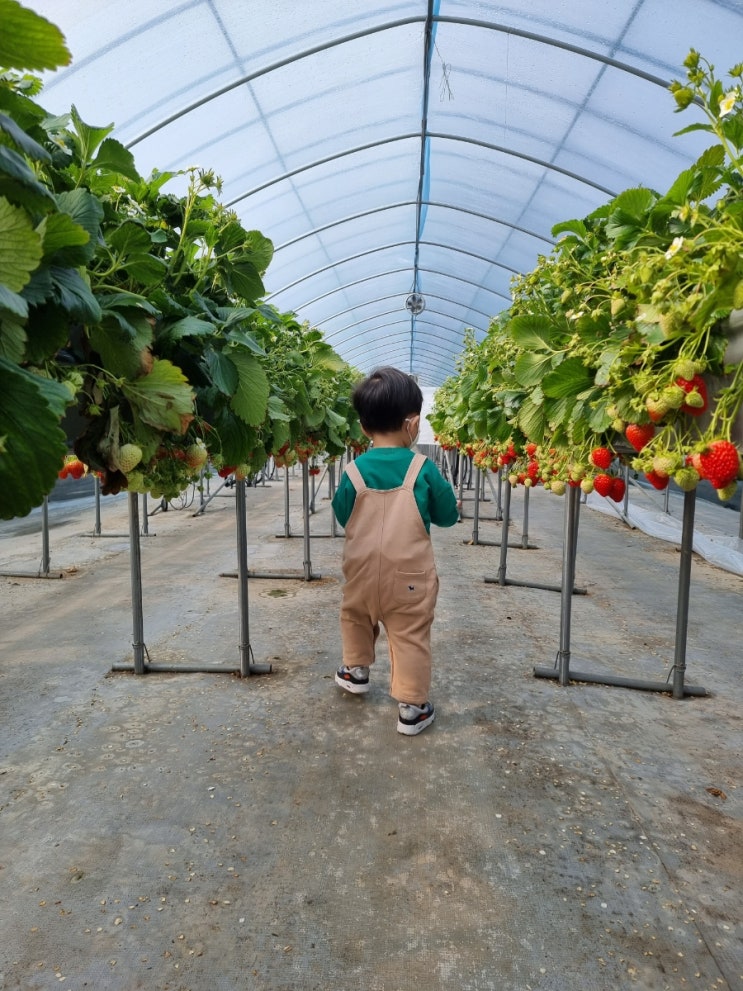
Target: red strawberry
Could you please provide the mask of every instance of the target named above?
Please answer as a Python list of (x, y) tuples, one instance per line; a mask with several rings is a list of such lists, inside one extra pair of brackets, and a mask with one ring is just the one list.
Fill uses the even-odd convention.
[(682, 388), (687, 394), (688, 399), (680, 406), (681, 411), (695, 416), (700, 415), (706, 411), (708, 406), (708, 400), (707, 387), (705, 381), (699, 374), (695, 374), (691, 379), (687, 379), (680, 377), (676, 379), (676, 385)]
[(82, 478), (85, 473), (85, 465), (78, 459), (68, 462), (65, 467), (66, 473), (76, 480)]
[(656, 471), (652, 470), (645, 474), (645, 477), (648, 481), (655, 489), (662, 490), (668, 486), (669, 480), (668, 475), (659, 475)]
[(734, 444), (727, 440), (716, 440), (711, 443), (699, 455), (692, 458), (694, 466), (703, 478), (709, 481), (715, 489), (723, 489), (732, 483), (737, 477), (740, 464), (740, 456)]
[(537, 445), (532, 442), (528, 442), (525, 448), (525, 451), (528, 456), (531, 457), (535, 454), (537, 449)]
[(624, 479), (620, 477), (614, 477), (612, 480), (611, 490), (609, 496), (616, 502), (621, 502), (625, 494), (626, 487)]
[(653, 437), (655, 432), (655, 426), (651, 423), (639, 425), (637, 424), (629, 424), (625, 430), (625, 435), (628, 441), (637, 452), (641, 451)]
[(613, 456), (610, 450), (605, 447), (596, 447), (591, 452), (589, 459), (594, 466), (603, 469), (609, 468), (613, 460)]
[(612, 484), (614, 480), (612, 476), (603, 473), (597, 475), (594, 480), (594, 489), (600, 496), (608, 497), (612, 489)]

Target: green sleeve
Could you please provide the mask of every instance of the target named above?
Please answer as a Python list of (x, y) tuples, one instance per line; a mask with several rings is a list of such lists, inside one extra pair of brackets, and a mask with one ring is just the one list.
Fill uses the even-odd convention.
[(353, 509), (355, 503), (356, 491), (344, 472), (342, 475), (331, 504), (337, 520), (342, 527), (345, 527)]
[(457, 498), (451, 485), (442, 475), (434, 463), (429, 460), (425, 466), (425, 474), (430, 493), (429, 507), (430, 522), (440, 527), (450, 527), (459, 521), (459, 511), (457, 507)]

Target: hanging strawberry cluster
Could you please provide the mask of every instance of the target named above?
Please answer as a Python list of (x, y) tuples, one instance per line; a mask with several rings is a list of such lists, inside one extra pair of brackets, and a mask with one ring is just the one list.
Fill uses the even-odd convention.
[[(680, 131), (707, 131), (716, 142), (661, 195), (648, 188), (629, 189), (585, 218), (556, 225), (552, 233), (561, 240), (531, 273), (514, 280), (512, 307), (494, 319), (484, 341), (468, 337), (456, 373), (437, 391), (431, 421), (436, 434), (464, 446), (515, 444), (522, 451), (520, 437), (539, 446), (540, 477), (556, 493), (570, 484), (621, 499), (624, 471), (629, 467), (658, 489), (672, 481), (686, 492), (707, 480), (723, 500), (731, 497), (741, 476), (743, 368), (735, 347), (743, 293), (743, 64), (733, 67), (726, 87), (699, 53), (691, 51), (685, 61), (688, 81), (670, 86), (679, 111), (697, 107), (707, 118)], [(591, 455), (599, 448), (606, 452), (598, 464)], [(522, 469), (511, 473), (519, 480), (530, 475)]]

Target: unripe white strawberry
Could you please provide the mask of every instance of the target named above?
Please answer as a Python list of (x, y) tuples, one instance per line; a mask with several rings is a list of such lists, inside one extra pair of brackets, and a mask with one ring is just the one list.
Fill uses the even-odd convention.
[(196, 441), (185, 450), (186, 462), (189, 467), (194, 469), (201, 468), (206, 462), (208, 455), (206, 448), (202, 441)]
[(564, 495), (566, 488), (566, 483), (562, 480), (556, 479), (551, 482), (551, 491), (558, 495)]
[(141, 448), (137, 444), (127, 443), (122, 446), (119, 451), (118, 462), (118, 469), (126, 475), (130, 472), (141, 462), (143, 455)]

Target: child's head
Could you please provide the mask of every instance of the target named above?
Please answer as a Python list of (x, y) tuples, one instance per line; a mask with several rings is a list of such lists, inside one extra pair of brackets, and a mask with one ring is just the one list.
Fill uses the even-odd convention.
[(358, 413), (362, 427), (369, 433), (391, 433), (401, 429), (407, 417), (420, 414), (423, 402), (423, 397), (419, 386), (411, 376), (393, 367), (388, 366), (375, 369), (354, 388), (352, 396), (353, 405)]

